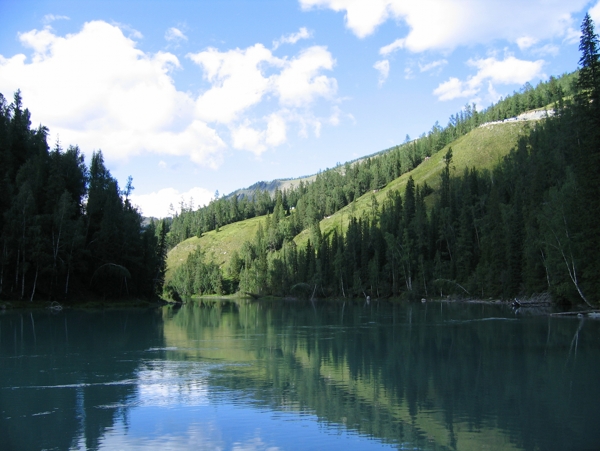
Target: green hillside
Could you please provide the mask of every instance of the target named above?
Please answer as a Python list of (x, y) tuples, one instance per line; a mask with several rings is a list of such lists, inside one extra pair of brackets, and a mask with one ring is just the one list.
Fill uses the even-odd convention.
[[(440, 174), (444, 166), (444, 158), (449, 146), (453, 152), (452, 166), (454, 170), (454, 175), (461, 175), (465, 168), (491, 169), (516, 146), (519, 137), (528, 134), (531, 129), (531, 122), (522, 121), (488, 125), (484, 125), (473, 130), (442, 149), (411, 171), (404, 174), (377, 192), (368, 193), (359, 198), (356, 202), (345, 207), (334, 214), (322, 220), (320, 224), (323, 236), (328, 236), (337, 227), (346, 228), (350, 217), (359, 217), (371, 209), (373, 194), (379, 206), (387, 196), (388, 191), (397, 190), (403, 193), (408, 180), (411, 175), (416, 184), (421, 186), (425, 183), (435, 190), (440, 186)], [(309, 237), (308, 229), (296, 236), (295, 241), (297, 245), (304, 245)]]
[(259, 223), (264, 220), (264, 216), (242, 221), (224, 226), (218, 231), (212, 231), (205, 233), (200, 238), (194, 237), (188, 239), (178, 245), (169, 252), (167, 258), (167, 271), (165, 279), (168, 283), (175, 268), (185, 261), (188, 255), (199, 247), (204, 251), (207, 257), (221, 266), (229, 262), (232, 251), (241, 247), (244, 242), (253, 239), (258, 228)]
[[(449, 145), (453, 151), (453, 166), (455, 174), (461, 174), (464, 168), (490, 169), (514, 148), (520, 136), (528, 134), (534, 121), (519, 121), (480, 126)], [(201, 238), (193, 237), (181, 242), (168, 253), (166, 282), (168, 282), (174, 269), (185, 261), (189, 253), (200, 247), (205, 253), (207, 257), (218, 264), (223, 268), (229, 261), (232, 251), (241, 247), (244, 242), (254, 238), (260, 222), (265, 220), (265, 216), (261, 216), (220, 227), (219, 232), (213, 231), (205, 233)], [(440, 178), (439, 176), (444, 166), (444, 159), (448, 146), (446, 146), (414, 169), (403, 175), (375, 193), (367, 193), (349, 205), (321, 221), (321, 230), (324, 235), (328, 235), (337, 227), (345, 228), (350, 217), (358, 217), (371, 208), (373, 194), (380, 205), (389, 190), (398, 190), (403, 192), (406, 182), (411, 174), (417, 185), (427, 184), (434, 189), (438, 187)], [(306, 230), (294, 238), (297, 244), (302, 245), (306, 243), (309, 235)]]

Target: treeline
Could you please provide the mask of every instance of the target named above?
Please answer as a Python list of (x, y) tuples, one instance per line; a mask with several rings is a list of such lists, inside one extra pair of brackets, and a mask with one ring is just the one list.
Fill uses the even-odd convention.
[(153, 224), (143, 228), (141, 215), (128, 199), (133, 188), (130, 179), (125, 190), (121, 190), (105, 165), (101, 151), (93, 153), (89, 169), (85, 166), (84, 157), (77, 146), (71, 146), (64, 150), (58, 142), (51, 150), (47, 143), (48, 129), (42, 126), (32, 130), (29, 111), (23, 108), (20, 92), (16, 91), (11, 105), (0, 95), (0, 297), (10, 299), (32, 300), (36, 298), (55, 300), (95, 296), (112, 297), (135, 296), (152, 297), (162, 292), (166, 251), (166, 226), (160, 225), (160, 232)]
[(429, 132), (412, 141), (408, 135), (405, 143), (375, 154), (319, 173), (313, 183), (299, 181), (297, 186), (272, 194), (265, 190), (256, 189), (251, 196), (233, 194), (225, 197), (216, 196), (208, 205), (195, 210), (191, 200), (187, 206), (183, 200), (180, 205), (180, 211), (172, 220), (167, 238), (168, 247), (172, 248), (189, 237), (197, 236), (225, 225), (274, 212), (278, 196), (282, 197), (282, 206), (287, 215), (294, 208), (297, 214), (290, 232), (293, 236), (317, 221), (334, 213), (371, 190), (380, 189), (401, 175), (415, 168), (425, 159), (483, 123), (507, 119), (530, 110), (556, 104), (561, 108), (566, 98), (572, 95), (572, 84), (576, 74), (568, 74), (558, 78), (552, 77), (546, 82), (541, 82), (534, 88), (528, 82), (519, 92), (499, 101), (482, 112), (478, 112), (475, 104), (465, 106), (463, 110), (451, 116), (445, 128), (436, 123)]
[[(319, 199), (317, 189), (326, 180), (338, 178), (360, 186), (365, 169), (381, 166), (378, 162), (393, 160), (393, 152), (345, 167), (345, 171), (330, 171), (320, 175), (314, 184), (302, 187), (304, 192), (296, 198), (296, 210), (287, 215), (282, 193), (275, 197), (273, 210), (253, 240), (233, 254), (225, 275), (212, 271), (213, 288), (200, 289), (194, 293), (220, 292), (227, 278), (239, 291), (260, 294), (320, 296), (404, 296), (409, 298), (456, 293), (467, 296), (505, 298), (549, 291), (562, 300), (580, 300), (591, 305), (600, 302), (600, 259), (595, 255), (600, 246), (600, 118), (600, 64), (598, 60), (598, 38), (587, 15), (582, 30), (580, 70), (566, 95), (558, 88), (554, 106), (555, 116), (539, 123), (492, 172), (469, 169), (455, 177), (452, 170), (452, 149), (447, 150), (439, 191), (431, 194), (433, 207), (427, 209), (425, 201), (431, 190), (427, 187), (418, 187), (410, 177), (403, 197), (391, 190), (382, 205), (372, 195), (370, 212), (359, 218), (351, 218), (347, 231), (337, 230), (330, 236), (322, 237), (318, 221), (327, 211), (328, 201), (336, 205), (336, 188), (342, 197), (344, 184), (330, 186)], [(186, 282), (185, 271), (192, 271), (193, 261), (191, 256), (187, 263), (176, 269), (170, 289), (178, 292)], [(300, 248), (289, 238), (298, 224), (310, 228), (310, 239), (306, 247)], [(488, 110), (491, 115), (511, 103), (506, 99)], [(536, 89), (522, 91), (521, 98), (537, 98)], [(549, 91), (554, 81), (537, 86)], [(288, 200), (301, 190), (286, 194)], [(520, 99), (511, 105), (523, 105)], [(352, 172), (351, 180), (344, 177)]]

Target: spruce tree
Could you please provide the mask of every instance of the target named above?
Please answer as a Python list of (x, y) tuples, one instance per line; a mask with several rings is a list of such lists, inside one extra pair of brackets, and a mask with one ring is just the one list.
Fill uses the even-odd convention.
[[(598, 36), (595, 32), (593, 22), (587, 13), (581, 27), (582, 34), (580, 42), (580, 49), (581, 53), (579, 77), (577, 83), (579, 104), (576, 119), (578, 131), (574, 170), (579, 193), (576, 199), (580, 205), (580, 212), (577, 216), (577, 221), (582, 232), (582, 249), (597, 249), (600, 244), (600, 227), (598, 227), (597, 219), (600, 212), (600, 180), (598, 176), (600, 172), (600, 44)], [(597, 293), (600, 289), (600, 261), (591, 251), (583, 255), (583, 281), (588, 293)], [(600, 299), (597, 294), (592, 296), (596, 302)]]
[(598, 36), (595, 32), (593, 21), (587, 12), (581, 26), (581, 35), (579, 48), (581, 55), (579, 62), (580, 67), (578, 83), (579, 93), (587, 100), (595, 103), (594, 108), (598, 109), (598, 96), (600, 84), (600, 44)]

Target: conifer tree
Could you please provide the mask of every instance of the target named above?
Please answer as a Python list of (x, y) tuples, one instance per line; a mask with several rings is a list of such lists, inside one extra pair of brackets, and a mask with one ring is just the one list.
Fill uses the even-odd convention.
[(580, 68), (578, 82), (579, 94), (583, 96), (586, 100), (590, 101), (594, 104), (594, 108), (598, 109), (598, 103), (600, 84), (600, 44), (598, 36), (595, 32), (593, 21), (587, 12), (581, 26), (581, 36), (579, 49), (581, 52), (581, 57), (579, 61)]

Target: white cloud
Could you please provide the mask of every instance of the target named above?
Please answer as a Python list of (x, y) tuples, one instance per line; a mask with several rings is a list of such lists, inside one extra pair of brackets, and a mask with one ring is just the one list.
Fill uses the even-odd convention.
[(538, 40), (537, 39), (530, 36), (522, 36), (516, 40), (518, 47), (522, 50), (529, 48), (538, 42)]
[(322, 7), (329, 8), (338, 12), (345, 11), (345, 16), (346, 26), (352, 30), (356, 35), (362, 38), (372, 33), (376, 27), (389, 18), (390, 14), (390, 0), (385, 0), (300, 0), (301, 7), (306, 10), (316, 7)]
[(555, 45), (549, 44), (547, 44), (541, 47), (535, 47), (529, 50), (532, 54), (540, 56), (544, 56), (549, 55), (554, 56), (558, 55), (559, 51), (559, 47)]
[(589, 13), (591, 18), (594, 22), (596, 27), (596, 33), (598, 33), (598, 27), (600, 27), (600, 1), (598, 1), (591, 9), (590, 7)]
[(542, 69), (544, 62), (543, 60), (531, 61), (522, 60), (518, 59), (513, 56), (510, 56), (501, 61), (492, 57), (484, 59), (469, 60), (469, 65), (478, 69), (478, 74), (473, 78), (479, 80), (488, 79), (495, 83), (506, 84), (522, 84), (534, 78), (543, 76)]
[(430, 63), (424, 64), (419, 63), (419, 66), (420, 72), (426, 72), (431, 71), (437, 68), (440, 68), (444, 66), (448, 63), (448, 61), (444, 59), (440, 60), (434, 61)]
[[(279, 99), (279, 103), (285, 107), (306, 107), (319, 98), (331, 98), (337, 90), (337, 80), (321, 74), (321, 70), (332, 70), (335, 61), (325, 47), (315, 46), (307, 48), (294, 58), (277, 58), (260, 43), (246, 49), (238, 49), (222, 52), (212, 48), (196, 54), (188, 54), (189, 58), (203, 68), (204, 78), (211, 83), (211, 88), (202, 94), (196, 102), (197, 115), (205, 120), (229, 124), (239, 119), (240, 115), (263, 100), (267, 94), (274, 94)], [(275, 70), (271, 75), (265, 75), (266, 69)]]
[(445, 101), (446, 100), (450, 100), (461, 97), (470, 97), (474, 95), (479, 91), (479, 87), (473, 87), (468, 81), (464, 82), (455, 77), (451, 77), (450, 79), (442, 83), (433, 91), (434, 95), (438, 96), (439, 100)]
[(187, 208), (192, 202), (195, 208), (205, 205), (209, 203), (213, 195), (210, 191), (204, 188), (195, 187), (185, 192), (180, 192), (173, 188), (167, 188), (148, 194), (138, 195), (134, 192), (130, 197), (132, 204), (138, 206), (141, 210), (143, 215), (147, 217), (163, 218), (172, 214), (170, 210), (172, 205), (174, 212), (179, 212), (182, 200)]
[(42, 23), (46, 24), (50, 24), (52, 22), (59, 20), (70, 20), (69, 16), (51, 14), (47, 14), (42, 18)]
[(491, 102), (497, 102), (501, 97), (501, 96), (495, 89), (491, 81), (488, 81), (488, 96)]
[(269, 118), (266, 133), (265, 142), (270, 146), (276, 147), (282, 144), (286, 141), (286, 123), (284, 119), (280, 115), (276, 114), (272, 114)]
[(33, 61), (36, 62), (42, 61), (47, 55), (49, 48), (55, 43), (56, 39), (51, 27), (47, 26), (42, 30), (35, 30), (25, 33), (19, 33), (19, 39), (23, 45), (34, 50)]
[(581, 33), (580, 30), (570, 27), (569, 27), (567, 31), (565, 36), (564, 41), (565, 42), (569, 44), (576, 44), (580, 42)]
[[(262, 44), (222, 52), (214, 48), (187, 56), (201, 66), (209, 88), (195, 95), (177, 90), (172, 75), (173, 70), (183, 70), (177, 56), (167, 52), (148, 53), (139, 49), (135, 40), (126, 36), (119, 26), (101, 21), (87, 22), (78, 33), (59, 36), (50, 27), (19, 34), (20, 43), (31, 52), (7, 57), (0, 55), (0, 92), (9, 97), (16, 89), (21, 89), (24, 103), (32, 112), (32, 121), (50, 127), (50, 143), (60, 134), (61, 141), (70, 144), (78, 144), (88, 156), (92, 150), (101, 149), (108, 160), (125, 160), (132, 156), (148, 152), (157, 154), (187, 156), (194, 162), (216, 168), (222, 160), (222, 152), (228, 145), (219, 134), (226, 131), (222, 124), (231, 130), (241, 127), (248, 119), (263, 125), (261, 146), (277, 147), (286, 140), (286, 127), (290, 120), (300, 123), (303, 115), (312, 120), (311, 105), (320, 98), (332, 99), (337, 89), (336, 79), (323, 75), (323, 71), (332, 69), (335, 61), (325, 47), (313, 46), (291, 57), (276, 58)], [(251, 109), (257, 106), (264, 102), (259, 120), (253, 119)], [(288, 110), (286, 118), (274, 112)]]
[(493, 84), (522, 84), (535, 78), (545, 76), (542, 72), (542, 68), (544, 64), (544, 60), (530, 61), (517, 59), (512, 55), (500, 61), (493, 57), (468, 61), (468, 65), (477, 69), (477, 73), (463, 81), (453, 77), (439, 85), (433, 92), (442, 101), (465, 97), (472, 97), (478, 94), (483, 84), (487, 81), (490, 94), (495, 93)]
[(405, 40), (404, 38), (400, 38), (398, 39), (397, 39), (393, 42), (381, 48), (379, 53), (384, 56), (388, 55), (396, 51), (397, 50), (402, 49), (405, 45)]
[(241, 113), (260, 102), (268, 90), (270, 82), (263, 74), (264, 65), (277, 66), (281, 64), (278, 59), (272, 56), (271, 51), (267, 49), (261, 44), (257, 44), (246, 49), (238, 49), (221, 52), (214, 48), (194, 54), (187, 54), (190, 59), (203, 68), (204, 78), (211, 83), (212, 87), (197, 99), (196, 106), (197, 115), (207, 121), (212, 122), (229, 123), (237, 119)]
[(165, 32), (165, 39), (170, 42), (175, 42), (188, 39), (186, 35), (180, 30), (178, 28), (172, 27)]
[(323, 69), (332, 71), (335, 61), (326, 47), (314, 46), (302, 51), (298, 57), (285, 62), (285, 66), (281, 73), (273, 79), (274, 83), (274, 88), (279, 97), (281, 103), (285, 106), (299, 107), (308, 105), (319, 97), (330, 98), (337, 92), (337, 80), (320, 74)]
[(409, 30), (407, 35), (380, 49), (380, 53), (384, 56), (398, 49), (405, 48), (413, 53), (432, 49), (439, 50), (451, 50), (458, 46), (490, 42), (497, 39), (503, 39), (516, 43), (518, 39), (527, 36), (538, 41), (555, 37), (566, 37), (573, 22), (571, 14), (576, 13), (586, 6), (588, 0), (533, 0), (525, 2), (518, 0), (492, 1), (470, 0), (299, 0), (303, 9), (328, 8), (338, 12), (344, 12), (346, 25), (356, 35), (361, 38), (373, 33), (379, 25), (390, 19), (407, 26)]
[(332, 112), (328, 119), (327, 118), (327, 123), (331, 124), (331, 125), (335, 126), (339, 125), (342, 121), (342, 119), (346, 119), (356, 125), (356, 120), (354, 116), (348, 113), (344, 113), (336, 104), (332, 108)]
[(33, 50), (30, 62), (23, 53), (9, 58), (0, 57), (0, 92), (9, 93), (21, 89), (25, 105), (32, 111), (33, 121), (48, 126), (53, 136), (60, 135), (62, 141), (80, 145), (88, 155), (94, 149), (101, 148), (108, 159), (123, 159), (144, 152), (180, 155), (188, 155), (197, 163), (214, 164), (218, 159), (217, 153), (226, 146), (216, 132), (205, 123), (193, 117), (194, 100), (175, 88), (170, 72), (180, 66), (177, 57), (169, 53), (147, 54), (136, 48), (136, 42), (124, 36), (120, 28), (101, 21), (87, 22), (79, 32), (61, 37), (48, 28), (20, 34), (20, 43)]
[(135, 39), (140, 40), (144, 37), (142, 33), (128, 24), (113, 21), (111, 24), (116, 27), (117, 27), (122, 31), (128, 32), (127, 37), (131, 39)]
[(258, 156), (266, 150), (266, 146), (264, 142), (265, 131), (262, 132), (250, 126), (249, 121), (232, 129), (231, 133), (232, 133), (233, 146), (237, 149), (250, 151), (254, 153)]
[(265, 130), (259, 130), (250, 126), (250, 121), (246, 120), (243, 124), (231, 128), (233, 147), (237, 149), (250, 151), (259, 157), (269, 147), (276, 147), (282, 144), (286, 141), (286, 122), (281, 113), (277, 114), (275, 113), (266, 118), (267, 125)]
[(278, 40), (273, 41), (273, 50), (275, 50), (282, 44), (293, 44), (297, 43), (300, 39), (307, 39), (311, 37), (312, 33), (308, 31), (306, 27), (301, 27), (298, 32), (283, 36)]
[(390, 68), (389, 61), (387, 60), (380, 60), (375, 63), (373, 67), (379, 72), (379, 81), (378, 79), (379, 87), (380, 85), (381, 87), (388, 77)]

